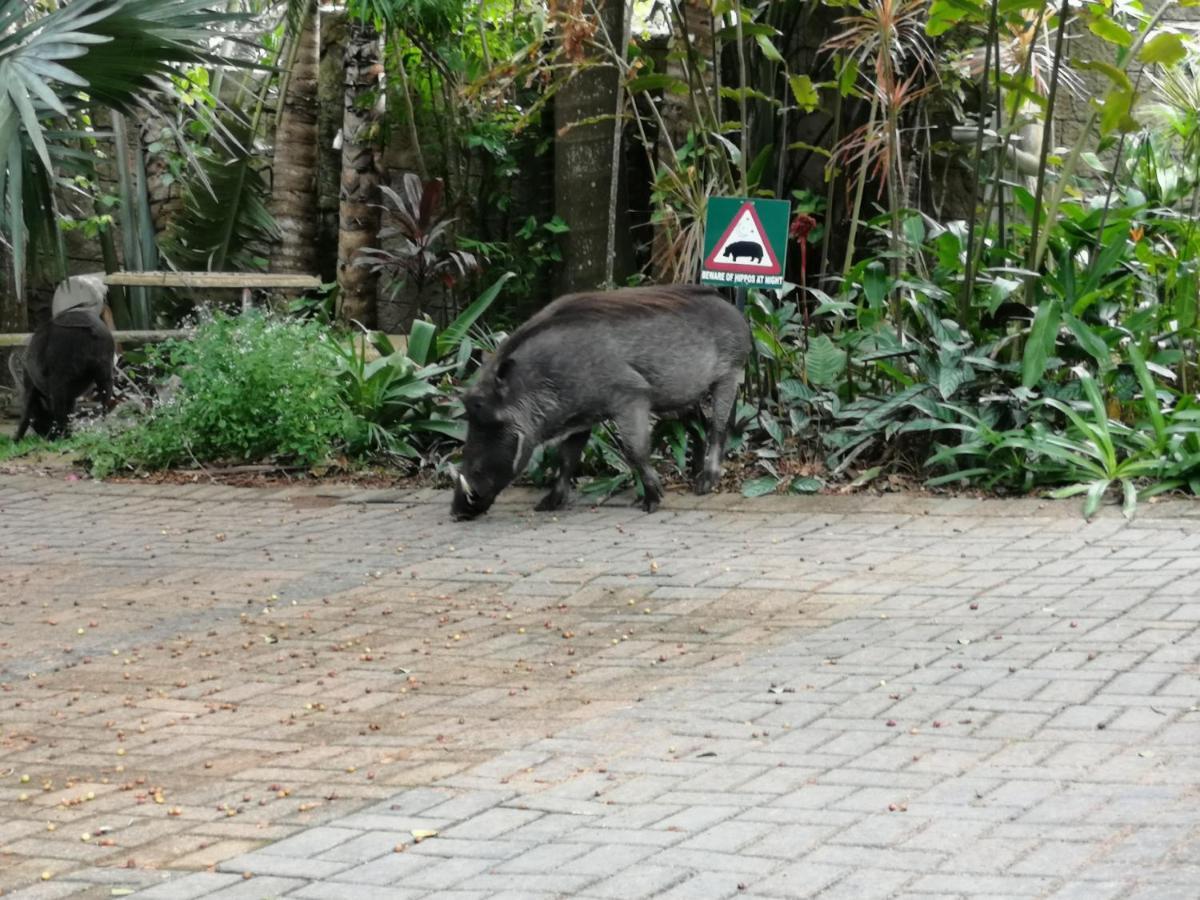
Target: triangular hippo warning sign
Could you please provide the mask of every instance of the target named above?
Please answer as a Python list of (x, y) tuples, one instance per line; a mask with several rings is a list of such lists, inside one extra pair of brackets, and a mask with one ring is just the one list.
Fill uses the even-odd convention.
[(786, 252), (786, 236), (790, 205), (787, 201), (755, 200), (744, 198), (710, 198), (705, 237), (705, 256), (701, 279), (702, 283), (743, 286), (782, 287)]
[(704, 268), (718, 271), (741, 272), (778, 275), (782, 273), (782, 269), (752, 202), (747, 201), (733, 218), (715, 244), (704, 264)]

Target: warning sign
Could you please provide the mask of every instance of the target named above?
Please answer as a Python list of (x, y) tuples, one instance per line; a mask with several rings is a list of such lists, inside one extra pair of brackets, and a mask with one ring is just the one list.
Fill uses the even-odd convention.
[(782, 287), (786, 260), (786, 239), (790, 209), (790, 201), (719, 197), (709, 199), (705, 232), (705, 256), (701, 276), (702, 284), (768, 288)]

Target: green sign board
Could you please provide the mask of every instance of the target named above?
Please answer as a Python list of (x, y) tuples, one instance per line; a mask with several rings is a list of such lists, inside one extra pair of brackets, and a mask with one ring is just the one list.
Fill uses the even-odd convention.
[(777, 288), (783, 286), (786, 261), (787, 239), (791, 201), (724, 197), (713, 197), (708, 199), (704, 241), (704, 260), (700, 279), (702, 284), (722, 286)]

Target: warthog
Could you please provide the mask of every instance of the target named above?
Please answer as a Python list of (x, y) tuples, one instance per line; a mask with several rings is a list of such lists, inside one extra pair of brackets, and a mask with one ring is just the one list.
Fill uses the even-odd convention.
[(73, 411), (76, 399), (93, 384), (102, 403), (107, 408), (112, 396), (114, 343), (111, 331), (94, 312), (83, 309), (69, 309), (44, 324), (34, 332), (23, 358), (23, 385), (24, 409), (15, 440), (21, 440), (29, 427), (42, 437), (61, 436), (68, 433), (68, 418)]
[(760, 262), (763, 256), (763, 248), (759, 243), (749, 240), (745, 240), (731, 243), (725, 248), (723, 255), (737, 262), (740, 257), (744, 256), (756, 263)]
[(456, 472), (452, 514), (460, 520), (486, 513), (499, 492), (524, 469), (537, 445), (560, 438), (561, 467), (554, 485), (536, 509), (555, 510), (564, 505), (593, 425), (608, 419), (616, 421), (628, 459), (643, 480), (645, 510), (652, 513), (662, 499), (662, 484), (649, 463), (652, 414), (682, 411), (696, 406), (708, 395), (712, 402), (704, 466), (694, 486), (698, 494), (712, 490), (719, 480), (725, 440), (751, 341), (748, 326), (739, 312), (712, 289), (695, 286), (659, 286), (569, 295), (556, 300), (517, 329), (484, 365), (476, 382), (464, 396), (468, 425), (462, 472)]

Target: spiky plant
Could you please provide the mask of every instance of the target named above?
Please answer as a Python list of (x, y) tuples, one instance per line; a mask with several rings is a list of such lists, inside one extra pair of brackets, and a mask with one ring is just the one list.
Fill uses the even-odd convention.
[(129, 113), (172, 91), (170, 78), (181, 77), (181, 66), (226, 62), (210, 50), (220, 29), (241, 17), (212, 10), (211, 0), (73, 0), (56, 5), (36, 4), (23, 0), (0, 0), (0, 139), (0, 238), (8, 244), (16, 293), (21, 294), (30, 257), (56, 249), (54, 185), (78, 157), (78, 129), (85, 113), (100, 108)]

